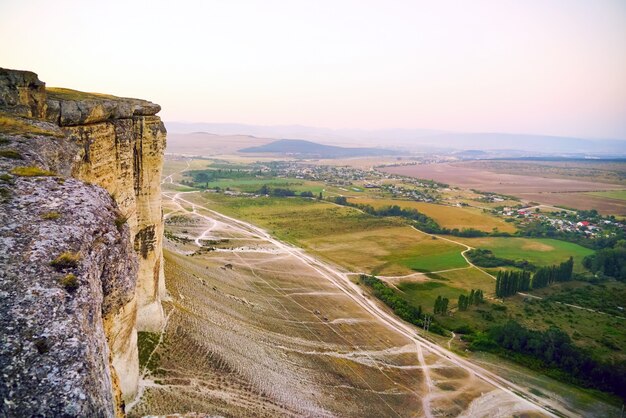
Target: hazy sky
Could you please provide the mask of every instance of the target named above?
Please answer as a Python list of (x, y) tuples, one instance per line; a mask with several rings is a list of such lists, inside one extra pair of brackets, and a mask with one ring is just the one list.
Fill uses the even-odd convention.
[(164, 120), (269, 124), (297, 124), (336, 128), (425, 128), (464, 131), (533, 133), (626, 139), (626, 0), (494, 0), (490, 1), (344, 0), (98, 1), (0, 0), (0, 66), (35, 71), (46, 84), (150, 99), (162, 105)]

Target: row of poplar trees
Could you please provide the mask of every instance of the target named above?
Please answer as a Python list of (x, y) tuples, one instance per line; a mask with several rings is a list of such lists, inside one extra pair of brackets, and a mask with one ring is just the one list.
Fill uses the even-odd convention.
[(533, 275), (528, 271), (499, 271), (496, 280), (496, 297), (505, 297), (514, 295), (519, 291), (525, 291), (542, 288), (559, 281), (567, 281), (571, 280), (573, 271), (573, 259), (571, 256), (568, 260), (560, 264), (547, 267), (541, 267)]
[(483, 291), (479, 289), (476, 290), (472, 289), (469, 295), (460, 294), (458, 301), (458, 309), (461, 311), (466, 311), (470, 305), (477, 305), (483, 302), (484, 298)]

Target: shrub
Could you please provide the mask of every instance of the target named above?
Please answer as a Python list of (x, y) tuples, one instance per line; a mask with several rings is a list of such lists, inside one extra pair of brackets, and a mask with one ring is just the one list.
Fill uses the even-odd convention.
[(12, 169), (11, 173), (18, 176), (27, 177), (50, 176), (55, 176), (55, 173), (51, 172), (52, 171), (45, 170), (35, 166), (19, 166)]
[(78, 289), (80, 282), (79, 284), (78, 278), (72, 273), (70, 273), (61, 278), (59, 283), (64, 287), (67, 292), (72, 293)]
[(49, 264), (57, 270), (61, 270), (69, 268), (76, 268), (79, 263), (81, 258), (79, 253), (68, 252), (64, 252)]

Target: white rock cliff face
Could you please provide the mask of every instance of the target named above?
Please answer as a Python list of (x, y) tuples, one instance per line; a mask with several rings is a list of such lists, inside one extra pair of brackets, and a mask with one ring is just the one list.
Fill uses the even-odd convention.
[[(123, 414), (123, 402), (135, 397), (138, 379), (137, 330), (156, 331), (163, 327), (164, 317), (160, 301), (165, 294), (162, 248), (163, 225), (160, 186), (166, 131), (157, 113), (161, 107), (150, 102), (60, 89), (46, 89), (34, 73), (0, 69), (0, 272), (0, 298), (2, 322), (0, 330), (0, 372), (8, 376), (0, 385), (4, 405), (0, 405), (0, 415), (13, 415), (19, 410), (48, 416), (60, 414), (106, 416)], [(53, 376), (77, 376), (71, 383), (40, 378), (36, 389), (29, 380), (35, 372), (28, 362), (55, 368)], [(81, 261), (76, 266), (60, 271), (49, 264), (62, 250), (79, 253)], [(67, 315), (37, 316), (37, 311), (24, 310), (25, 305), (51, 310), (50, 299), (38, 300), (44, 295), (54, 294)], [(76, 291), (65, 290), (60, 280), (68, 274), (75, 275), (80, 285)], [(30, 177), (19, 172), (34, 167), (52, 172)], [(73, 364), (70, 345), (80, 357)], [(52, 403), (40, 402), (46, 392)], [(77, 410), (67, 410), (69, 403)], [(58, 357), (64, 360), (55, 366)]]

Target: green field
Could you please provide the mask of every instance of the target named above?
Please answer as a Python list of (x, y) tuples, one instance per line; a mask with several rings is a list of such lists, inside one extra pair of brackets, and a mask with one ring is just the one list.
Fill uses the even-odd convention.
[[(442, 240), (434, 239), (406, 226), (393, 227), (389, 226), (343, 234), (331, 234), (308, 240), (303, 244), (310, 250), (321, 255), (337, 264), (345, 266), (352, 271), (378, 275), (400, 275), (409, 274), (415, 271), (433, 271), (468, 266), (460, 254), (460, 247)], [(381, 220), (385, 218), (374, 218)]]
[(576, 244), (553, 239), (535, 238), (499, 237), (488, 237), (486, 238), (454, 238), (457, 240), (473, 247), (491, 250), (496, 257), (518, 260), (524, 259), (538, 266), (547, 266), (560, 263), (571, 256), (574, 257), (576, 271), (581, 271), (583, 268), (581, 263), (584, 257), (593, 253), (593, 250), (581, 246)]
[(208, 206), (219, 211), (259, 225), (278, 238), (302, 247), (354, 272), (362, 272), (386, 275), (396, 275), (409, 274), (415, 271), (435, 271), (468, 266), (460, 254), (462, 247), (440, 239), (434, 239), (407, 226), (406, 221), (400, 218), (384, 218), (371, 216), (352, 208), (339, 206), (327, 202), (304, 198), (244, 197), (224, 196), (223, 194), (207, 193), (201, 197), (208, 200)]
[(616, 190), (614, 191), (590, 192), (588, 194), (596, 196), (602, 197), (619, 200), (625, 200), (626, 202), (626, 190)]
[(410, 281), (403, 281), (396, 285), (403, 292), (406, 299), (416, 306), (420, 305), (428, 312), (432, 312), (435, 300), (438, 296), (447, 297), (450, 301), (449, 308), (454, 309), (456, 308), (458, 298), (460, 294), (468, 294), (473, 289), (482, 289), (486, 297), (492, 296), (494, 289), (494, 280), (490, 277), (477, 269), (473, 268), (450, 271), (433, 275), (429, 274), (427, 278), (420, 278)]

